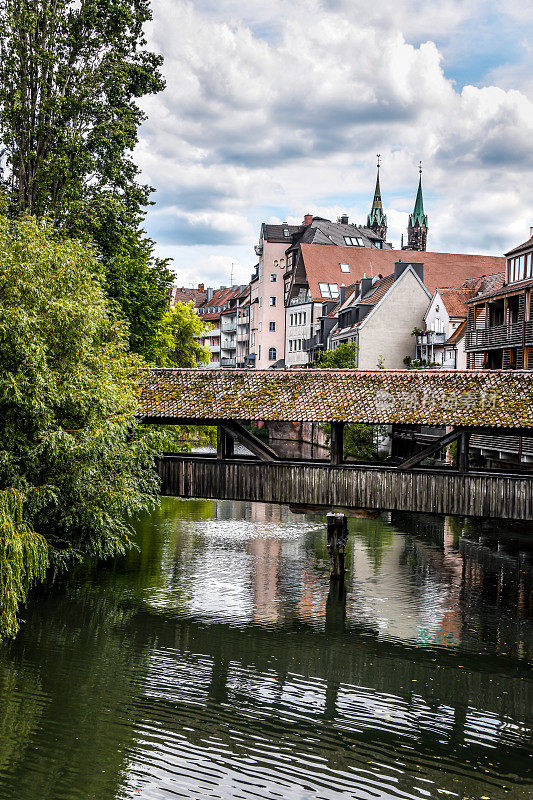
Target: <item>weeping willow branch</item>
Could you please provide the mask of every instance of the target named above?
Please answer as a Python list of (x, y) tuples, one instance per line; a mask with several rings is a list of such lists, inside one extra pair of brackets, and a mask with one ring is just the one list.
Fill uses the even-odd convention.
[(0, 636), (14, 636), (18, 629), (17, 615), (20, 604), (25, 602), (30, 588), (35, 582), (43, 580), (49, 563), (48, 547), (44, 538), (33, 530), (24, 520), (22, 493), (12, 488), (0, 491)]

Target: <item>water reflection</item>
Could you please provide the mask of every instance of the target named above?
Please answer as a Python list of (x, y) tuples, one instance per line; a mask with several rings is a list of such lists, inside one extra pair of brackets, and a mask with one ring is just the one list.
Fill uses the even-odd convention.
[(101, 570), (87, 568), (33, 600), (20, 638), (0, 649), (0, 798), (30, 800), (196, 797), (201, 798), (436, 798), (448, 797), (526, 800), (532, 796), (533, 687), (529, 674), (533, 641), (532, 539), (527, 528), (500, 529), (496, 526), (428, 516), (397, 514), (372, 520), (350, 520), (346, 582), (330, 586), (323, 518), (293, 514), (284, 507), (221, 501), (182, 501), (164, 497), (158, 510), (138, 525), (139, 550)]

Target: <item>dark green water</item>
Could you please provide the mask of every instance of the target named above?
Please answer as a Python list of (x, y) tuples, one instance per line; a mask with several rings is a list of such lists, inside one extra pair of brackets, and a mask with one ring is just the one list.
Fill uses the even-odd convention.
[(139, 550), (101, 569), (82, 569), (32, 601), (18, 640), (0, 646), (0, 800), (105, 800), (186, 798), (296, 800), (380, 798), (528, 800), (533, 796), (533, 686), (530, 669), (533, 653), (533, 530), (504, 530), (454, 520), (407, 515), (352, 521), (345, 594), (329, 587), (323, 518), (291, 514), (286, 508), (257, 504), (163, 499), (158, 511), (138, 524)]

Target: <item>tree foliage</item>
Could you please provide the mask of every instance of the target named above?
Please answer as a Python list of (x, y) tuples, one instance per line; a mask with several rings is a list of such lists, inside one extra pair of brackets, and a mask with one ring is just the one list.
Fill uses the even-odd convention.
[(175, 307), (168, 306), (158, 330), (154, 347), (154, 354), (153, 358), (155, 365), (163, 367), (194, 367), (200, 364), (209, 364), (210, 354), (210, 349), (200, 344), (200, 337), (209, 327), (196, 313), (194, 303), (191, 301), (184, 304), (179, 302)]
[(327, 350), (321, 353), (321, 358), (313, 365), (317, 368), (324, 369), (332, 369), (355, 368), (357, 365), (357, 356), (358, 348), (355, 342), (345, 342), (333, 350)]
[(137, 209), (147, 201), (149, 189), (136, 183), (137, 170), (130, 153), (137, 142), (137, 129), (144, 116), (136, 99), (160, 90), (164, 85), (160, 72), (161, 57), (146, 50), (142, 25), (152, 17), (147, 0), (0, 0), (0, 128), (6, 166), (6, 179), (11, 208), (69, 224), (104, 192), (112, 190), (122, 197), (127, 208)]
[[(80, 243), (60, 238), (45, 224), (28, 217), (10, 221), (0, 216), (0, 491), (16, 492), (22, 505), (16, 505), (13, 494), (4, 496), (0, 520), (3, 543), (0, 553), (0, 598), (23, 601), (29, 583), (40, 578), (47, 558), (58, 567), (86, 554), (105, 557), (125, 550), (129, 543), (129, 527), (124, 517), (145, 507), (157, 490), (151, 441), (133, 436), (142, 359), (128, 352), (127, 327), (104, 294), (102, 269), (90, 248)], [(5, 630), (13, 632), (12, 606)]]
[(137, 100), (164, 87), (160, 71), (161, 57), (147, 50), (142, 27), (152, 16), (147, 0), (0, 0), (0, 146), (3, 186), (10, 216), (26, 213), (45, 218), (70, 237), (94, 243), (106, 270), (106, 290), (120, 305), (130, 324), (130, 348), (151, 359), (157, 329), (165, 310), (167, 290), (172, 280), (165, 263), (153, 257), (153, 245), (140, 228), (152, 188), (141, 184), (131, 153), (137, 141), (137, 130), (144, 117)]

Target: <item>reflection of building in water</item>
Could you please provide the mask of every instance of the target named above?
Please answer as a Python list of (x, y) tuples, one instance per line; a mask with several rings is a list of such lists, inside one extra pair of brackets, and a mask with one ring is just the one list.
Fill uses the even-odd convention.
[(258, 622), (269, 623), (279, 622), (280, 617), (280, 605), (278, 595), (278, 577), (280, 565), (281, 540), (273, 538), (257, 537), (247, 543), (247, 553), (254, 558), (253, 577), (253, 592), (254, 604), (253, 619)]

